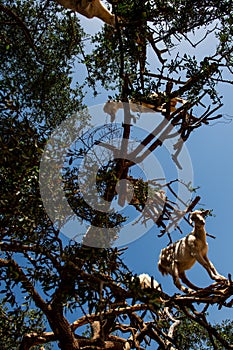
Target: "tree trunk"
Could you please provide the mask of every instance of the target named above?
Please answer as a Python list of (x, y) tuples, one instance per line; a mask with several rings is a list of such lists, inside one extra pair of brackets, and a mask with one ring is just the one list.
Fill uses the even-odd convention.
[(78, 340), (76, 339), (74, 334), (68, 321), (67, 320), (60, 311), (51, 311), (48, 320), (53, 331), (55, 335), (59, 342), (59, 347), (63, 350), (78, 350), (80, 349)]

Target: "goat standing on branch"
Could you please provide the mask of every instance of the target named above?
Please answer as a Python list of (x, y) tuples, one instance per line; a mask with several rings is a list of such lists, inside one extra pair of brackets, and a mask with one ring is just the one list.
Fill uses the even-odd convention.
[(156, 289), (160, 291), (161, 291), (161, 288), (158, 282), (152, 277), (145, 273), (143, 273), (141, 274), (132, 278), (132, 281), (135, 280), (135, 277), (138, 279), (141, 287), (141, 289), (148, 289), (148, 288), (152, 289)]
[[(190, 269), (194, 264), (197, 261), (205, 268), (212, 279), (218, 281), (227, 279), (220, 275), (216, 270), (214, 266), (207, 257), (208, 245), (206, 241), (205, 220), (204, 218), (209, 214), (209, 210), (203, 211), (196, 210), (190, 214), (190, 221), (194, 223), (194, 229), (189, 235), (172, 244), (166, 248), (162, 249), (160, 256), (158, 265), (159, 271), (163, 274), (170, 274), (173, 278), (174, 283), (176, 287), (184, 292), (190, 292), (194, 289), (195, 290), (199, 289), (188, 280), (184, 271)], [(179, 279), (181, 279), (190, 289), (188, 289), (181, 284)]]
[[(166, 106), (165, 99), (166, 95), (162, 93), (160, 95), (156, 93), (152, 93), (149, 97), (151, 101), (150, 102), (138, 101), (134, 99), (133, 100), (129, 100), (129, 105), (131, 112), (144, 113), (159, 112), (163, 114), (167, 113), (166, 112)], [(109, 114), (111, 117), (111, 122), (115, 121), (116, 114), (119, 109), (123, 109), (123, 102), (121, 101), (109, 101), (105, 104), (103, 109), (105, 113)], [(172, 112), (176, 111), (177, 107), (176, 108), (177, 103), (180, 103), (184, 106), (187, 101), (179, 97), (174, 97), (176, 98), (171, 98), (169, 102), (170, 104), (170, 112)], [(155, 103), (153, 105), (153, 98)]]
[(110, 26), (115, 26), (115, 16), (104, 6), (100, 0), (56, 0), (57, 2), (66, 8), (67, 8), (79, 13), (88, 18), (91, 18), (96, 17), (100, 19), (107, 24), (112, 25)]

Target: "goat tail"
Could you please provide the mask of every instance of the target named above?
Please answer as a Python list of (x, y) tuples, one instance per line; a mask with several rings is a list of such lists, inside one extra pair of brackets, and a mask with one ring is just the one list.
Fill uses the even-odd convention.
[(158, 267), (159, 271), (163, 274), (161, 275), (167, 275), (168, 273), (169, 272), (165, 269), (161, 263), (161, 262), (158, 263)]

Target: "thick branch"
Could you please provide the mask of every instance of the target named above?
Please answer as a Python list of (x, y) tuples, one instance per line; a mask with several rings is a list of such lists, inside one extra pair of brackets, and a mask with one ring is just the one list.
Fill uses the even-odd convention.
[(105, 315), (103, 316), (108, 317), (112, 315), (117, 316), (123, 314), (131, 313), (135, 311), (139, 311), (144, 310), (148, 307), (146, 304), (135, 304), (137, 305), (123, 307), (121, 308), (115, 309), (111, 309), (107, 311), (100, 313), (96, 313), (84, 316), (79, 319), (72, 324), (72, 329), (75, 330), (80, 327), (86, 324), (94, 322), (95, 320), (99, 320), (100, 315)]
[(4, 12), (7, 15), (12, 18), (15, 22), (16, 23), (11, 23), (18, 25), (23, 31), (26, 39), (28, 43), (35, 53), (37, 54), (36, 46), (35, 48), (34, 42), (31, 36), (31, 34), (29, 30), (22, 20), (9, 8), (5, 6), (2, 4), (0, 4), (0, 11)]
[(19, 350), (29, 350), (33, 347), (37, 345), (41, 345), (49, 342), (56, 341), (57, 339), (54, 334), (53, 332), (44, 332), (40, 334), (36, 333), (31, 333), (24, 335), (23, 339), (20, 345)]
[(10, 252), (23, 253), (28, 252), (39, 253), (47, 257), (52, 263), (55, 268), (59, 271), (60, 269), (60, 265), (54, 255), (52, 255), (51, 251), (45, 248), (47, 247), (43, 246), (39, 246), (34, 244), (29, 245), (23, 244), (20, 242), (14, 241), (10, 243), (2, 242), (0, 242), (0, 250), (6, 252)]
[(35, 289), (33, 285), (29, 280), (25, 274), (20, 266), (12, 259), (8, 259), (8, 260), (4, 259), (0, 259), (0, 267), (4, 267), (8, 268), (11, 267), (13, 272), (12, 273), (12, 279), (17, 283), (21, 283), (23, 287), (28, 293), (32, 298), (38, 308), (42, 310), (46, 315), (49, 313), (50, 309), (46, 302), (43, 299)]

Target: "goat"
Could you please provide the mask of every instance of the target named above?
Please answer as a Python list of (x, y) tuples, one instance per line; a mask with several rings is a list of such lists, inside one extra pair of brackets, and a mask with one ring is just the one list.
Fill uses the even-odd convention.
[(115, 26), (115, 16), (104, 6), (100, 0), (56, 0), (57, 2), (66, 8), (70, 9), (79, 13), (88, 18), (91, 18), (96, 17), (100, 19), (107, 24), (112, 25), (110, 26)]
[[(174, 283), (178, 289), (184, 292), (191, 292), (199, 289), (188, 280), (184, 271), (190, 269), (194, 264), (197, 261), (205, 268), (212, 279), (218, 281), (227, 279), (218, 273), (214, 266), (207, 257), (208, 247), (206, 240), (205, 221), (205, 217), (209, 214), (209, 210), (202, 211), (196, 210), (190, 214), (190, 221), (194, 223), (194, 228), (192, 232), (183, 238), (163, 249), (161, 251), (158, 264), (159, 271), (163, 274), (170, 274), (173, 278)], [(179, 278), (184, 283), (192, 289), (188, 289), (181, 284)]]
[(143, 273), (135, 277), (132, 277), (132, 282), (136, 277), (137, 279), (138, 277), (141, 288), (142, 289), (152, 288), (153, 289), (161, 290), (161, 289), (158, 282), (157, 281), (153, 279), (154, 278), (145, 273)]
[[(148, 103), (141, 101), (139, 102), (135, 100), (129, 100), (129, 105), (132, 112), (145, 113), (149, 113), (153, 111), (153, 110), (157, 112), (166, 113), (166, 104), (162, 101), (160, 106), (155, 106), (157, 105), (152, 103)], [(111, 117), (111, 122), (114, 122), (116, 114), (118, 110), (123, 108), (123, 102), (121, 101), (108, 101), (104, 106), (103, 108), (104, 112), (110, 115)], [(186, 102), (187, 101), (179, 97), (174, 97), (176, 98), (171, 98), (170, 103), (170, 112), (174, 112), (176, 109), (176, 105), (178, 102), (183, 104), (183, 106)], [(149, 96), (151, 100), (152, 99), (160, 98), (161, 97), (157, 93), (153, 93)]]

